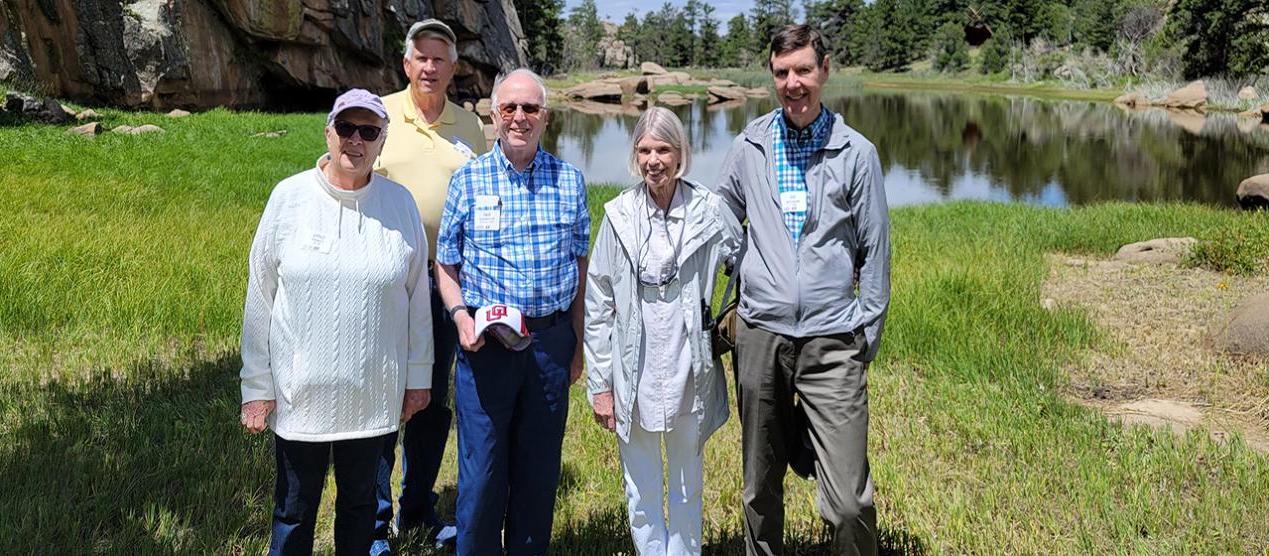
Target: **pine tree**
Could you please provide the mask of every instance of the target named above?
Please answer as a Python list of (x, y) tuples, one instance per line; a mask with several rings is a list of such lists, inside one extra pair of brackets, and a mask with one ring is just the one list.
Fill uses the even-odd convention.
[(725, 67), (743, 67), (749, 65), (753, 59), (751, 48), (754, 42), (747, 17), (743, 14), (738, 14), (728, 21), (728, 31), (720, 46), (720, 63)]
[(560, 15), (563, 11), (564, 0), (514, 0), (514, 7), (527, 41), (527, 51), (530, 67), (542, 74), (552, 74), (562, 65), (562, 53), (559, 47), (564, 41), (561, 32), (561, 22)]
[(1226, 74), (1239, 77), (1263, 74), (1269, 66), (1269, 8), (1263, 0), (1179, 0), (1170, 12), (1167, 33), (1184, 47), (1184, 75), (1189, 79)]
[(711, 4), (702, 4), (698, 48), (695, 58), (697, 64), (704, 67), (718, 67), (720, 63), (720, 55), (721, 39), (719, 35), (718, 20), (713, 16), (715, 9)]
[(602, 24), (599, 20), (595, 0), (583, 0), (581, 4), (573, 8), (569, 15), (567, 28), (564, 33), (563, 50), (564, 66), (569, 69), (593, 69), (599, 66), (599, 56), (597, 44), (603, 36), (603, 29)]
[(804, 4), (805, 23), (818, 29), (822, 34), (827, 45), (829, 56), (835, 63), (845, 66), (857, 63), (859, 57), (850, 46), (850, 35), (849, 30), (865, 5), (863, 0), (811, 0)]
[(771, 37), (781, 28), (795, 21), (791, 0), (755, 0), (753, 9), (751, 11), (752, 26), (751, 30), (753, 43), (751, 52), (761, 56), (765, 56)]
[(934, 37), (933, 42), (932, 60), (934, 69), (938, 71), (952, 73), (961, 71), (969, 65), (969, 55), (965, 40), (964, 27), (953, 22), (947, 22), (940, 26)]

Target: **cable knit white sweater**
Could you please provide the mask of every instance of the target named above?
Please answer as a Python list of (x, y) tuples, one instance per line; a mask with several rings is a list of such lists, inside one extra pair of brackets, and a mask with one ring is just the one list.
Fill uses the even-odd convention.
[(352, 192), (333, 187), (320, 170), (324, 156), (315, 168), (287, 178), (275, 187), (265, 208), (251, 250), (241, 349), (241, 389), (243, 402), (276, 399), (277, 405), (268, 425), (286, 440), (319, 442), (372, 437), (397, 430), (405, 389), (430, 388), (433, 353), (426, 239), (414, 201), (405, 187), (374, 173), (368, 185)]

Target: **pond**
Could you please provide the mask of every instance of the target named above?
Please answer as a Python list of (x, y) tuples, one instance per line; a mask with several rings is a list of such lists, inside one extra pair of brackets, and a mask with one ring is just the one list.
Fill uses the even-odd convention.
[[(1154, 109), (1130, 112), (1105, 102), (1041, 100), (1037, 98), (948, 93), (829, 89), (824, 103), (877, 145), (884, 169), (888, 199), (893, 206), (961, 199), (977, 199), (1061, 206), (1107, 201), (1181, 201), (1233, 206), (1238, 183), (1249, 176), (1269, 172), (1269, 127), (1228, 113), (1184, 113)], [(544, 147), (582, 168), (589, 183), (634, 183), (626, 165), (637, 112), (598, 114), (563, 107), (555, 111), (544, 138)], [(687, 127), (694, 155), (690, 178), (712, 186), (727, 148), (748, 121), (777, 107), (775, 99), (757, 99), (734, 104), (708, 106), (702, 102), (674, 108)]]

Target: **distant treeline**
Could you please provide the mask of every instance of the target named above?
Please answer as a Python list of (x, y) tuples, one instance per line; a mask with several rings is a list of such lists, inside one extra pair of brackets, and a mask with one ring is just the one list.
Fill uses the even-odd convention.
[(978, 67), (983, 73), (1043, 71), (1072, 55), (1095, 58), (1119, 75), (1197, 78), (1201, 76), (1249, 77), (1269, 73), (1269, 2), (1262, 0), (971, 0), (808, 0), (797, 6), (791, 0), (756, 0), (751, 12), (728, 19), (724, 28), (711, 5), (699, 0), (689, 0), (681, 8), (665, 2), (659, 9), (628, 14), (609, 39), (592, 0), (585, 0), (566, 14), (563, 0), (514, 0), (528, 39), (531, 63), (546, 73), (603, 67), (603, 47), (615, 38), (631, 49), (635, 59), (675, 67), (744, 67), (765, 61), (767, 41), (775, 29), (792, 22), (806, 22), (819, 28), (827, 38), (836, 65), (862, 65), (876, 71), (902, 70), (920, 59), (932, 59), (935, 69), (957, 71), (969, 68), (968, 47), (983, 46)]

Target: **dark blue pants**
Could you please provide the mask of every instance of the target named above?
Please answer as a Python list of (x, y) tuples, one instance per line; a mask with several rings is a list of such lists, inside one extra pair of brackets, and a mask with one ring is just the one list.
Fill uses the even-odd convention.
[(314, 529), (328, 467), (333, 461), (337, 491), (334, 536), (336, 554), (366, 555), (373, 539), (375, 500), (375, 467), (385, 436), (378, 436), (369, 438), (328, 442), (289, 441), (275, 435), (276, 482), (270, 555), (307, 555), (312, 553)]
[[(434, 491), (451, 425), (452, 415), (448, 400), (451, 370), (457, 346), (457, 332), (433, 281), (431, 303), (435, 360), (432, 372), (431, 400), (427, 408), (417, 413), (404, 425), (401, 437), (402, 453), (402, 478), (399, 502), (398, 529), (404, 531), (420, 526), (434, 526), (441, 522), (434, 509), (438, 498)], [(391, 477), (394, 467), (398, 433), (388, 434), (378, 464), (377, 489), (378, 510), (375, 525), (375, 539), (387, 539), (393, 514)]]
[(503, 555), (504, 542), (507, 555), (546, 555), (550, 539), (556, 490), (560, 475), (561, 449), (568, 409), (569, 368), (577, 340), (570, 323), (566, 320), (534, 334), (532, 345), (522, 352), (512, 352), (489, 338), (478, 352), (460, 351), (455, 374), (455, 390), (459, 443), (457, 518), (459, 556)]

